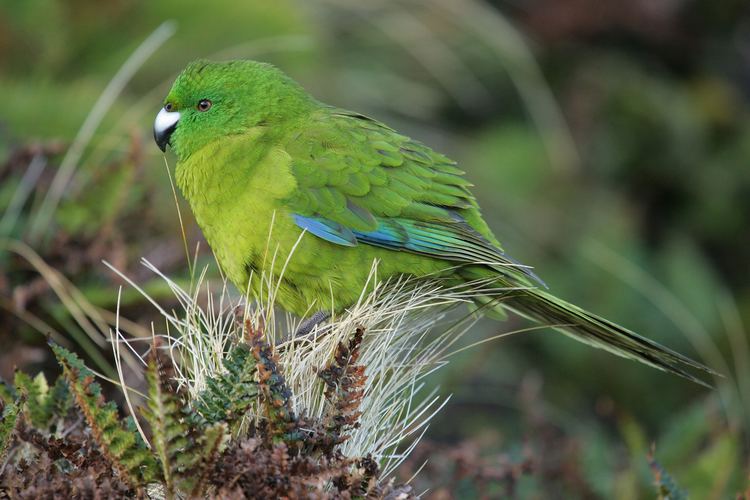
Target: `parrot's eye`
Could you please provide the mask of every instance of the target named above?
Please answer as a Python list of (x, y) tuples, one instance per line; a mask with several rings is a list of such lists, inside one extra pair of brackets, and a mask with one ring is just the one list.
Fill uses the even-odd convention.
[(210, 100), (206, 99), (202, 99), (197, 105), (197, 109), (202, 112), (208, 111), (211, 107), (212, 106), (212, 102)]
[(172, 111), (174, 107), (172, 103), (166, 103), (164, 107), (164, 108), (167, 112), (171, 112)]

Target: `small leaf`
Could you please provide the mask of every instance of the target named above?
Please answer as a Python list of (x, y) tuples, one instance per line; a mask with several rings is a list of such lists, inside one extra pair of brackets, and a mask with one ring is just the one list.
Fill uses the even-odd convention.
[(236, 435), (241, 420), (258, 396), (258, 385), (255, 381), (256, 373), (256, 360), (246, 344), (242, 343), (234, 347), (223, 364), (226, 371), (214, 378), (208, 379), (206, 389), (199, 395), (196, 410), (210, 423), (224, 422), (228, 425), (231, 432)]
[(190, 496), (193, 497), (203, 497), (207, 486), (209, 475), (225, 448), (228, 440), (229, 434), (227, 425), (223, 423), (217, 423), (205, 429), (203, 436), (201, 453), (202, 459), (200, 474), (195, 479)]
[(649, 465), (651, 469), (657, 489), (657, 498), (660, 500), (688, 500), (688, 495), (684, 490), (680, 489), (676, 482), (666, 470), (661, 465), (655, 458), (653, 448), (648, 457)]
[(19, 399), (19, 400), (11, 404), (6, 405), (2, 412), (2, 418), (0, 421), (0, 463), (2, 463), (9, 448), (16, 428), (23, 403), (23, 399)]

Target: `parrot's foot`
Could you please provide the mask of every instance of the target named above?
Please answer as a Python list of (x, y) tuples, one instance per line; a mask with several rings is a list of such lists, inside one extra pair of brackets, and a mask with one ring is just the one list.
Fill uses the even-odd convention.
[(294, 334), (294, 338), (304, 337), (310, 334), (314, 328), (327, 320), (331, 317), (330, 313), (326, 311), (318, 311), (308, 318), (301, 323)]

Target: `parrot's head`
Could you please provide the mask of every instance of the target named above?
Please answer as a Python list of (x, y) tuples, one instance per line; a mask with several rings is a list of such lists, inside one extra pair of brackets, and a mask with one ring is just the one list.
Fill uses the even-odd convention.
[(272, 127), (298, 116), (313, 106), (313, 99), (295, 82), (272, 65), (248, 60), (217, 62), (200, 60), (190, 63), (177, 78), (164, 101), (163, 107), (157, 115), (154, 124), (154, 139), (163, 152), (169, 144), (180, 160), (184, 160), (204, 146), (228, 135), (240, 134), (254, 127)]

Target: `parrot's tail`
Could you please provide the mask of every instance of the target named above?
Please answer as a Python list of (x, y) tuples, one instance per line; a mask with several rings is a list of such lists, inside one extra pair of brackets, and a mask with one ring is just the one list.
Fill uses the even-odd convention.
[(710, 387), (707, 383), (692, 375), (687, 369), (695, 369), (714, 375), (719, 375), (708, 367), (610, 321), (557, 298), (540, 289), (528, 289), (502, 300), (501, 305), (525, 317), (548, 325), (577, 340), (608, 351), (622, 357), (636, 360), (661, 370), (675, 374), (704, 386)]

